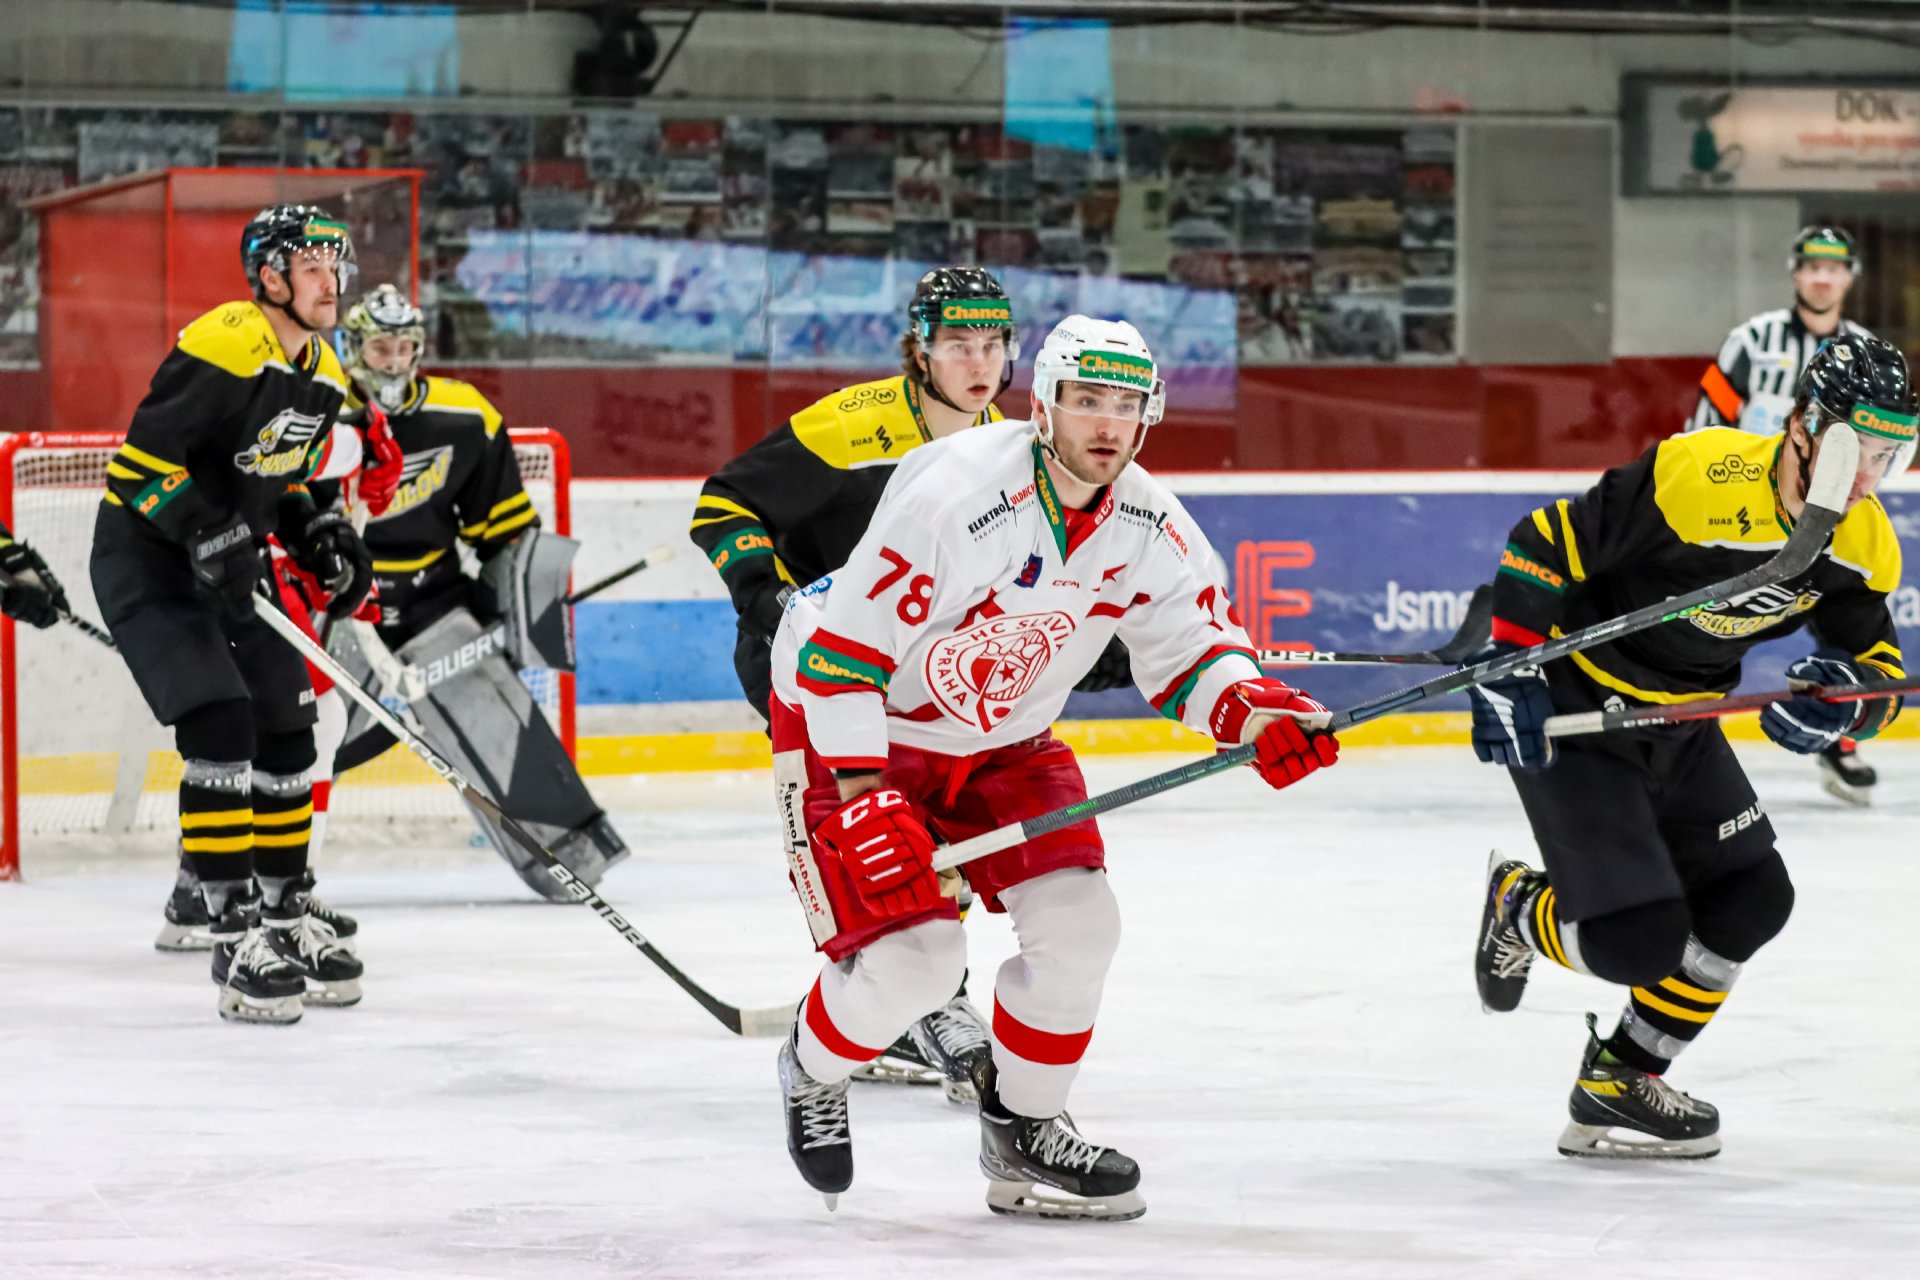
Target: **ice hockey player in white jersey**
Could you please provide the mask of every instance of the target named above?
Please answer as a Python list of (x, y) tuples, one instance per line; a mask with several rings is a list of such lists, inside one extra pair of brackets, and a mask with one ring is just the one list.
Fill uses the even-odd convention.
[[(825, 964), (779, 1057), (790, 1153), (805, 1180), (832, 1203), (853, 1181), (847, 1078), (953, 993), (968, 959), (953, 897), (930, 867), (936, 840), (956, 841), (1084, 799), (1086, 787), (1071, 750), (1049, 732), (1075, 682), (1117, 633), (1131, 651), (1134, 681), (1160, 712), (1227, 745), (1258, 741), (1257, 771), (1279, 789), (1338, 759), (1320, 704), (1261, 671), (1200, 531), (1170, 492), (1131, 462), (1164, 409), (1165, 390), (1144, 340), (1130, 324), (1071, 316), (1052, 331), (1035, 362), (1030, 420), (983, 425), (918, 448), (899, 466), (867, 531), (844, 566), (791, 599), (775, 643), (771, 733), (792, 878)], [(1090, 1039), (1120, 927), (1098, 827), (1090, 820), (967, 864), (961, 871), (988, 910), (1009, 912), (1020, 949), (995, 978), (991, 1053), (975, 1065), (989, 1206), (999, 1212), (1054, 1217), (1132, 1218), (1144, 1212), (1136, 1162), (1077, 1133), (1064, 1105)]]

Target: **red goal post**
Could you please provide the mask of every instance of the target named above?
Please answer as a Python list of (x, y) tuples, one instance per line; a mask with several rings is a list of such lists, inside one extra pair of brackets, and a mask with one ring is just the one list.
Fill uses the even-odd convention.
[[(23, 847), (34, 843), (159, 847), (171, 841), (176, 814), (172, 782), (180, 768), (168, 736), (153, 721), (118, 656), (70, 626), (37, 631), (0, 618), (0, 881), (19, 878)], [(88, 570), (94, 516), (105, 485), (107, 462), (124, 437), (118, 432), (29, 432), (0, 435), (0, 521), (41, 554), (61, 581), (76, 615), (99, 622)], [(456, 796), (445, 785), (392, 752), (351, 775), (368, 782), (337, 787), (333, 831), (346, 836), (358, 824), (465, 819)], [(510, 432), (525, 485), (548, 530), (571, 534), (571, 461), (564, 438), (548, 428), (513, 428)], [(570, 754), (575, 746), (574, 677), (563, 673), (530, 673), (529, 684), (549, 714)]]

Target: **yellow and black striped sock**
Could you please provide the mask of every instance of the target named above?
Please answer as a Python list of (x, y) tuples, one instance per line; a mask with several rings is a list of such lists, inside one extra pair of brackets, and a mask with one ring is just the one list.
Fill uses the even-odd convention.
[(249, 881), (253, 873), (254, 814), (251, 801), (251, 768), (247, 762), (224, 762), (193, 759), (185, 762), (179, 793), (181, 844), (187, 866), (206, 888), (209, 911), (218, 916), (234, 886)]
[(313, 814), (311, 778), (306, 770), (284, 776), (255, 769), (253, 776), (253, 831), (254, 861), (265, 904), (270, 914), (303, 879), (307, 866)]
[(1580, 973), (1590, 973), (1579, 954), (1576, 923), (1563, 921), (1559, 918), (1557, 893), (1542, 877), (1541, 884), (1514, 904), (1514, 919), (1524, 939), (1542, 956), (1554, 963)]
[(1721, 1008), (1742, 965), (1711, 952), (1697, 937), (1689, 937), (1680, 970), (1651, 987), (1634, 987), (1618, 1028), (1604, 1045), (1605, 1051), (1629, 1067), (1655, 1074), (1664, 1074), (1675, 1057), (1700, 1034)]

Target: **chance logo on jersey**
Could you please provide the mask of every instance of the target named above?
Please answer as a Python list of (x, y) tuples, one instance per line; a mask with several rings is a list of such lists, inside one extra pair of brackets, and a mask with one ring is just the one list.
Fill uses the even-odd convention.
[(1039, 614), (1003, 615), (938, 640), (929, 649), (925, 661), (926, 683), (939, 705), (951, 717), (987, 730), (1010, 714), (1015, 703), (1030, 690), (1073, 633), (1076, 623), (1067, 613), (1054, 611)]
[(372, 518), (372, 522), (390, 520), (421, 505), (445, 486), (449, 476), (454, 452), (451, 444), (420, 452), (405, 454), (400, 484), (391, 503), (383, 514)]
[(234, 456), (234, 465), (243, 472), (266, 477), (285, 476), (304, 469), (308, 458), (308, 447), (320, 430), (323, 421), (321, 417), (287, 409), (282, 411), (260, 431), (255, 444), (244, 452)]

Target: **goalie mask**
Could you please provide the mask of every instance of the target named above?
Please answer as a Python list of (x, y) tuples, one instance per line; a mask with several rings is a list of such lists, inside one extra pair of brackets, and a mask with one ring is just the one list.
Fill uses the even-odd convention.
[(1039, 407), (1034, 426), (1042, 448), (1056, 456), (1051, 415), (1063, 385), (1075, 381), (1139, 392), (1143, 395), (1141, 422), (1133, 443), (1135, 453), (1143, 446), (1147, 429), (1161, 420), (1165, 406), (1165, 386), (1149, 348), (1139, 331), (1128, 322), (1095, 319), (1079, 314), (1068, 316), (1049, 333), (1035, 361), (1032, 390)]
[(389, 413), (398, 412), (406, 401), (418, 371), (425, 340), (424, 313), (394, 284), (381, 284), (347, 312), (342, 324), (344, 362), (351, 378), (362, 388), (370, 389), (375, 400)]

